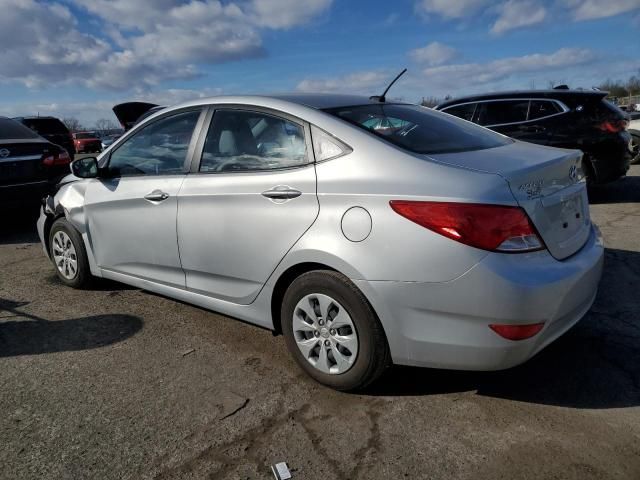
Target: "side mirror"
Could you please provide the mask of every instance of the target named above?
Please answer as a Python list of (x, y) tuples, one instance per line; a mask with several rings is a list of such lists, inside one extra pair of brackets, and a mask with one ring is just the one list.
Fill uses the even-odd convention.
[(98, 177), (98, 160), (94, 157), (86, 157), (73, 161), (71, 164), (71, 170), (73, 174), (77, 177), (82, 178), (94, 178)]

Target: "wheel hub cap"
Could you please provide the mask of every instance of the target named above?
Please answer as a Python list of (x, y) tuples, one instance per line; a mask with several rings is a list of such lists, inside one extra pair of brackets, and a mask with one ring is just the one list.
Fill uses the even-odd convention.
[(71, 280), (77, 275), (77, 257), (75, 248), (68, 234), (63, 231), (57, 231), (53, 237), (52, 248), (53, 259), (57, 269), (64, 278)]
[(308, 362), (313, 366), (324, 373), (331, 374), (340, 374), (350, 370), (357, 356), (359, 343), (356, 329), (349, 314), (339, 302), (329, 296), (321, 294), (309, 294), (302, 298), (295, 307), (293, 317), (293, 332), (296, 343), (300, 351)]

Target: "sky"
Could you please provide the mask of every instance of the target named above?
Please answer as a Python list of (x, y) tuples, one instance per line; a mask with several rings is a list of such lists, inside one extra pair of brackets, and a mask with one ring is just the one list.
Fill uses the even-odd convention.
[(406, 66), (408, 73), (395, 85), (388, 96), (418, 103), (423, 97), (442, 97), (518, 88), (546, 88), (551, 84), (563, 83), (588, 89), (608, 79), (623, 79), (640, 74), (640, 0), (179, 0), (0, 0), (0, 116), (36, 115), (74, 116), (90, 127), (99, 117), (115, 120), (110, 107), (124, 101), (140, 100), (172, 105), (192, 98), (226, 94), (251, 94), (293, 92), (331, 92), (379, 95), (391, 79)]

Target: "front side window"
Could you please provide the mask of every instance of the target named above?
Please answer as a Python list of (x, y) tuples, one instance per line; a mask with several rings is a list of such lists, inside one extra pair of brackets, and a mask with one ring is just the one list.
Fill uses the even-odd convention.
[(447, 113), (458, 117), (468, 121), (472, 121), (476, 107), (476, 103), (465, 103), (467, 104), (457, 105), (442, 110)]
[(301, 166), (308, 163), (308, 158), (303, 127), (291, 121), (265, 113), (236, 110), (216, 110), (205, 141), (200, 168), (200, 172), (224, 172), (266, 170)]
[(473, 124), (428, 108), (411, 105), (385, 104), (372, 104), (350, 107), (328, 109), (327, 112), (338, 117), (412, 152), (428, 154), (462, 152), (496, 147), (510, 143), (512, 140)]
[(152, 175), (163, 175), (178, 174), (184, 172), (184, 165), (191, 138), (200, 113), (200, 110), (186, 112), (163, 118), (142, 128), (124, 142), (111, 154), (108, 167), (111, 176)]
[(529, 104), (529, 99), (522, 100), (495, 101), (479, 103), (478, 124), (485, 126), (489, 126), (513, 123), (523, 122), (527, 120), (527, 115)]

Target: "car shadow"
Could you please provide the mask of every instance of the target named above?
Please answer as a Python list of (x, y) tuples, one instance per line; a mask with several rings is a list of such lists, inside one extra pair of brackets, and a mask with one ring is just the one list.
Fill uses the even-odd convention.
[(590, 204), (630, 203), (640, 203), (640, 176), (628, 176), (621, 179), (605, 185), (600, 185), (590, 186), (588, 192)]
[[(24, 355), (31, 355), (98, 348), (120, 342), (132, 336), (142, 329), (143, 321), (139, 317), (122, 314), (98, 315), (54, 321), (50, 321), (21, 311), (30, 302), (18, 302), (0, 298), (0, 358)], [(21, 318), (13, 321), (12, 318)]]
[(466, 372), (403, 367), (393, 367), (367, 391), (367, 395), (395, 396), (424, 395), (474, 391), (479, 395), (525, 402), (574, 408), (588, 408), (595, 409), (640, 406), (640, 301), (640, 253), (607, 248), (605, 255), (605, 268), (596, 301), (588, 314), (566, 334), (523, 365), (499, 372)]

